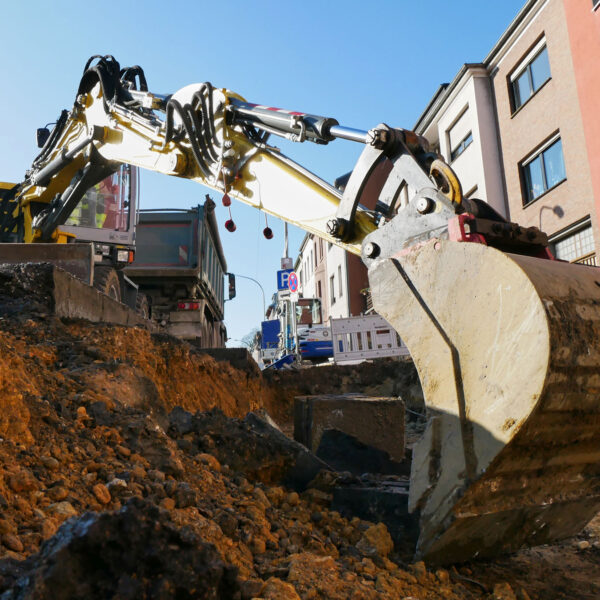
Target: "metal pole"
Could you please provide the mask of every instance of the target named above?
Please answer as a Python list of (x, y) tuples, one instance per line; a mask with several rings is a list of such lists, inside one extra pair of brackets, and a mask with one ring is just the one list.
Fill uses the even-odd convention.
[(251, 281), (257, 284), (259, 287), (262, 293), (263, 307), (263, 314), (261, 320), (262, 321), (266, 313), (266, 309), (265, 296), (264, 290), (262, 286), (256, 279), (243, 275), (232, 273), (236, 277), (243, 278)]
[(288, 258), (288, 226), (287, 221), (284, 221), (284, 258)]

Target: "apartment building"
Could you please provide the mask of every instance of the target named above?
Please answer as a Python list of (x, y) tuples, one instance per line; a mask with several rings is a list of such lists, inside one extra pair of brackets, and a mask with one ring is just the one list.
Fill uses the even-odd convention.
[[(537, 0), (527, 4), (485, 60), (492, 81), (497, 109), (500, 143), (502, 148), (507, 195), (511, 219), (527, 226), (538, 226), (549, 234), (557, 257), (567, 260), (597, 264), (595, 254), (600, 238), (582, 116), (563, 0)], [(586, 18), (593, 18), (590, 2)]]
[(433, 148), (440, 153), (456, 172), (460, 180), (466, 197), (476, 197), (486, 201), (503, 216), (507, 215), (500, 151), (498, 141), (495, 109), (490, 79), (484, 64), (465, 64), (451, 84), (442, 84), (414, 127), (415, 131), (427, 138)]
[[(300, 289), (303, 297), (316, 297), (322, 300), (323, 322), (328, 322), (329, 318), (344, 318), (364, 314), (372, 308), (370, 297), (367, 269), (360, 257), (349, 253), (334, 244), (323, 241), (311, 234), (306, 234), (300, 248), (295, 268), (299, 275)], [(382, 165), (367, 185), (361, 197), (361, 204), (369, 208), (374, 208), (379, 191), (389, 171), (389, 165)], [(334, 186), (342, 192), (349, 179), (350, 172), (336, 179)]]
[(312, 234), (307, 233), (303, 239), (294, 267), (299, 279), (299, 291), (303, 298), (317, 298), (321, 299), (322, 315), (324, 322), (329, 318), (328, 287), (327, 253), (326, 249), (327, 243)]
[(600, 103), (600, 70), (598, 66), (598, 60), (600, 56), (600, 0), (564, 0), (564, 8), (569, 37), (572, 58), (587, 149), (588, 159), (590, 166), (597, 218), (600, 222), (600, 119), (598, 115), (598, 107)]
[(306, 234), (301, 244), (294, 267), (299, 279), (299, 291), (304, 298), (319, 298), (321, 302), (323, 322), (328, 322), (330, 317), (337, 318), (359, 315), (365, 312), (366, 308), (365, 290), (368, 286), (368, 281), (366, 268), (359, 257), (349, 254), (344, 250), (311, 234)]
[(557, 258), (597, 265), (596, 250), (600, 243), (600, 231), (598, 227), (600, 132), (594, 109), (598, 104), (600, 85), (597, 63), (600, 58), (600, 26), (597, 0), (529, 0), (481, 64), (465, 64), (452, 82), (441, 86), (415, 126), (415, 130), (428, 138), (455, 170), (463, 183), (463, 191), (467, 197), (473, 196), (486, 200), (500, 213), (526, 226), (537, 226), (549, 234)]

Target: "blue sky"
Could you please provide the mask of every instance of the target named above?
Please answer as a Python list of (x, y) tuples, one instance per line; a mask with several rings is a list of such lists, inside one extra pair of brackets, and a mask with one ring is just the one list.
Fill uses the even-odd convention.
[[(206, 81), (238, 92), (248, 101), (334, 117), (345, 126), (367, 129), (381, 122), (410, 129), (441, 82), (451, 81), (463, 63), (481, 61), (523, 5), (525, 0), (463, 0), (420, 2), (406, 0), (273, 2), (268, 0), (211, 2), (171, 0), (136, 2), (130, 0), (74, 2), (21, 1), (3, 4), (0, 112), (2, 123), (2, 180), (19, 182), (36, 154), (35, 129), (56, 118), (62, 108), (71, 108), (85, 61), (93, 54), (113, 54), (123, 67), (138, 64), (144, 68), (151, 92), (171, 93), (190, 83)], [(283, 223), (268, 219), (276, 237), (269, 241), (263, 239), (264, 215), (236, 202), (232, 208), (238, 231), (230, 235), (222, 226), (228, 216), (216, 197), (223, 244), (230, 271), (259, 279), (268, 298), (273, 293), (283, 248)], [(277, 142), (286, 154), (329, 181), (352, 168), (361, 150), (358, 144), (338, 140), (326, 146)], [(189, 207), (203, 201), (206, 189), (190, 182), (149, 173), (142, 173), (141, 208)], [(238, 280), (238, 298), (226, 304), (226, 322), (233, 345), (261, 321), (262, 294), (252, 281)], [(294, 259), (304, 233), (290, 228), (290, 250)]]

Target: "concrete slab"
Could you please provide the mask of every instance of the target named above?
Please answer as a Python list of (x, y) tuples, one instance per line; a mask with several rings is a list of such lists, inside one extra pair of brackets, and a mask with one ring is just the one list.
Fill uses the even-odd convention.
[(329, 430), (337, 430), (354, 437), (362, 443), (387, 452), (392, 460), (400, 462), (404, 457), (404, 426), (405, 410), (404, 403), (401, 399), (385, 397), (371, 397), (359, 394), (346, 394), (342, 395), (329, 395), (296, 397), (294, 405), (294, 438), (316, 454), (324, 431)]
[(56, 266), (52, 266), (53, 272), (53, 287), (54, 311), (57, 316), (68, 318), (80, 318), (95, 322), (103, 322), (129, 326), (141, 326), (153, 331), (158, 331), (156, 324), (144, 319), (132, 309), (116, 301), (83, 282), (69, 273)]

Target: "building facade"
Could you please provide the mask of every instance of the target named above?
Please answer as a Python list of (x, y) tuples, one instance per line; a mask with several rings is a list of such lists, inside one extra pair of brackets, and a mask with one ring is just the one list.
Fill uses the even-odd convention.
[(360, 257), (349, 254), (344, 250), (311, 234), (306, 234), (301, 245), (294, 267), (299, 279), (299, 292), (303, 298), (317, 298), (321, 300), (321, 304), (323, 323), (328, 323), (330, 318), (341, 318), (363, 314), (366, 310), (366, 290), (368, 286), (367, 270)]
[(414, 127), (415, 131), (428, 139), (433, 149), (439, 152), (455, 171), (460, 179), (465, 197), (476, 197), (486, 201), (503, 216), (507, 215), (494, 103), (490, 80), (484, 64), (465, 64), (451, 84), (442, 85)]
[(584, 131), (589, 164), (595, 201), (596, 217), (600, 222), (600, 120), (598, 116), (598, 107), (600, 96), (600, 70), (598, 66), (598, 57), (600, 57), (600, 0), (564, 0), (564, 9), (569, 36), (571, 52)]
[[(485, 60), (491, 78), (497, 110), (499, 136), (502, 150), (510, 219), (526, 226), (536, 226), (549, 234), (556, 256), (562, 259), (597, 264), (595, 253), (600, 241), (590, 166), (586, 145), (583, 120), (579, 99), (563, 0), (537, 0), (527, 4)], [(593, 17), (588, 10), (587, 18)]]
[(309, 298), (317, 298), (321, 300), (322, 316), (324, 322), (328, 317), (327, 259), (326, 242), (312, 234), (306, 234), (302, 242), (294, 268), (298, 276), (299, 282), (299, 292), (302, 297)]
[(600, 76), (596, 67), (600, 54), (600, 26), (597, 0), (529, 0), (481, 64), (466, 64), (451, 83), (442, 85), (415, 126), (415, 130), (425, 136), (451, 165), (461, 179), (465, 196), (482, 198), (503, 215), (525, 226), (537, 226), (548, 234), (557, 258), (597, 265), (596, 250), (600, 243), (600, 231), (598, 227), (600, 128), (594, 109), (600, 96)]

